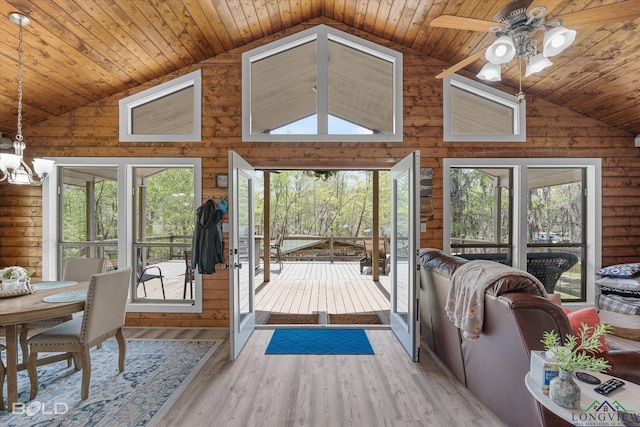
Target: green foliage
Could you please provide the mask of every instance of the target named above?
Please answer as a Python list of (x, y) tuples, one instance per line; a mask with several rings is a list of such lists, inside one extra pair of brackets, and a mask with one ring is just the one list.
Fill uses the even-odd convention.
[[(163, 170), (148, 177), (146, 183), (146, 236), (181, 235), (191, 236), (194, 228), (194, 178), (193, 169), (176, 167)], [(109, 180), (100, 180), (95, 183), (94, 204), (91, 210), (88, 204), (87, 186), (65, 185), (63, 193), (63, 240), (67, 242), (87, 241), (93, 239), (88, 234), (88, 215), (93, 211), (96, 239), (109, 240), (116, 239), (118, 231), (118, 193), (117, 182)]]
[(563, 345), (556, 331), (544, 332), (542, 341), (546, 351), (554, 354), (554, 362), (558, 364), (559, 368), (566, 371), (573, 371), (577, 369), (599, 372), (603, 372), (611, 367), (605, 359), (592, 356), (601, 349), (600, 337), (610, 332), (610, 327), (602, 322), (592, 328), (582, 322), (578, 335), (580, 343), (578, 345), (578, 340), (573, 334), (567, 334)]
[(148, 177), (146, 185), (147, 191), (146, 211), (147, 217), (147, 236), (184, 235), (193, 235), (195, 217), (194, 204), (194, 177), (192, 168), (169, 168), (163, 171)]
[[(332, 173), (318, 177), (314, 171), (296, 171), (281, 171), (271, 174), (271, 230), (274, 235), (284, 229), (286, 234), (317, 235), (330, 235), (340, 237), (359, 237), (372, 234), (372, 172), (356, 171), (329, 171)], [(388, 226), (390, 219), (390, 172), (380, 171), (380, 228)], [(264, 187), (262, 174), (258, 174), (256, 181), (256, 225), (262, 229)]]
[[(494, 234), (494, 225), (495, 209), (494, 202), (496, 198), (493, 181), (490, 177), (480, 171), (472, 169), (453, 168), (451, 172), (451, 206), (452, 218), (451, 225), (453, 238), (487, 241), (494, 242), (498, 240)], [(501, 232), (502, 236), (507, 236), (508, 214), (508, 199), (504, 198), (501, 210), (503, 228)]]
[[(509, 205), (509, 189), (503, 184), (497, 188), (490, 169), (452, 168), (450, 178), (451, 212), (451, 237), (455, 239), (473, 240), (496, 243), (503, 243), (507, 242), (510, 210)], [(530, 188), (528, 192), (527, 221), (529, 242), (541, 243), (538, 239), (540, 233), (548, 230), (573, 243), (582, 242), (582, 186), (579, 180), (571, 183)], [(500, 236), (495, 236), (495, 218), (500, 218)], [(497, 189), (501, 190), (499, 212), (495, 212), (498, 198)], [(496, 175), (504, 174), (505, 170), (496, 170)], [(550, 176), (557, 173), (549, 171)], [(551, 234), (546, 232), (547, 238)]]
[[(83, 186), (71, 185), (65, 185), (63, 195), (63, 240), (69, 242), (90, 240), (87, 231), (87, 221), (90, 210), (87, 204), (87, 188)], [(117, 238), (118, 217), (117, 196), (117, 185), (114, 181), (103, 180), (95, 183), (95, 203), (93, 209), (96, 227), (95, 231), (97, 238), (101, 237), (105, 240)]]

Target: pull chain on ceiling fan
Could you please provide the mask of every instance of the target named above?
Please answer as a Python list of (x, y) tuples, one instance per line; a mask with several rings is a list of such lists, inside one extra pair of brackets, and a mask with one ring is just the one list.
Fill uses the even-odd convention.
[[(523, 94), (521, 87), (522, 71), (521, 60), (526, 64), (524, 78), (541, 71), (554, 64), (547, 58), (560, 54), (575, 41), (576, 31), (566, 27), (579, 28), (631, 20), (640, 17), (640, 0), (628, 0), (558, 16), (553, 19), (548, 19), (548, 15), (563, 0), (513, 0), (498, 11), (492, 21), (448, 15), (439, 16), (431, 22), (432, 26), (445, 28), (487, 32), (493, 32), (497, 38), (492, 44), (440, 73), (435, 78), (443, 78), (469, 65), (484, 56), (487, 62), (476, 76), (481, 79), (491, 81), (501, 81), (501, 65), (508, 67), (514, 58), (518, 60), (520, 85), (519, 99)], [(542, 32), (543, 36), (541, 44), (539, 37)]]

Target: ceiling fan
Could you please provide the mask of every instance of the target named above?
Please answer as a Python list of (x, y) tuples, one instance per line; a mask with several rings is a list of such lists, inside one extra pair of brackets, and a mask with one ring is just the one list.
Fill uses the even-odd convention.
[[(573, 43), (577, 31), (563, 27), (578, 28), (632, 20), (640, 16), (640, 0), (629, 0), (562, 15), (549, 19), (549, 14), (563, 0), (513, 0), (497, 11), (492, 21), (449, 15), (441, 15), (430, 22), (432, 26), (445, 28), (494, 33), (497, 38), (491, 45), (478, 51), (437, 75), (436, 78), (443, 78), (467, 66), (484, 56), (488, 62), (477, 75), (482, 80), (499, 81), (501, 77), (501, 65), (509, 66), (510, 62), (516, 58), (520, 67), (523, 60), (525, 64), (525, 77), (542, 70), (553, 63), (547, 58), (559, 54)], [(543, 33), (542, 44), (537, 38)], [(518, 96), (523, 96), (522, 90)]]

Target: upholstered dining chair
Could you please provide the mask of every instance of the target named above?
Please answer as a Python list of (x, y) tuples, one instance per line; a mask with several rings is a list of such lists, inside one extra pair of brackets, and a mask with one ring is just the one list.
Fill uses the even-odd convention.
[[(5, 371), (5, 367), (1, 359), (0, 360), (0, 410), (4, 410), (5, 409), (4, 404), (3, 391), (4, 383)], [(5, 350), (5, 346), (2, 344), (0, 344), (0, 353)]]
[(84, 315), (52, 327), (36, 334), (28, 340), (30, 351), (27, 368), (31, 384), (31, 399), (35, 399), (38, 388), (37, 365), (37, 356), (39, 352), (70, 352), (73, 356), (76, 368), (82, 370), (81, 399), (85, 401), (88, 397), (91, 372), (90, 349), (108, 338), (115, 336), (118, 343), (119, 351), (118, 367), (120, 372), (124, 371), (126, 345), (122, 331), (125, 319), (125, 313), (132, 268), (124, 268), (115, 271), (93, 275), (90, 281), (85, 304)]
[[(65, 261), (62, 277), (62, 281), (89, 281), (92, 275), (104, 272), (107, 260), (104, 258), (70, 258)], [(31, 322), (21, 325), (21, 330), (19, 339), (23, 357), (23, 364), (28, 360), (28, 351), (27, 341), (29, 331), (36, 328), (49, 327), (56, 324), (71, 320), (72, 315), (39, 321)]]

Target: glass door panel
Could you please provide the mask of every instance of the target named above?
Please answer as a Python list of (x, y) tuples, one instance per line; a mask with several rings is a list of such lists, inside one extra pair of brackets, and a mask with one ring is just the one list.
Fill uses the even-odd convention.
[(68, 166), (60, 168), (61, 191), (59, 196), (60, 216), (60, 228), (58, 266), (58, 278), (60, 280), (66, 258), (107, 258), (107, 270), (117, 267), (118, 241), (118, 184), (116, 167), (74, 167)]
[(133, 225), (135, 240), (132, 253), (134, 258), (132, 264), (136, 273), (134, 285), (132, 289), (132, 301), (136, 303), (145, 303), (182, 302), (191, 303), (196, 296), (192, 291), (193, 281), (185, 280), (188, 274), (185, 260), (191, 250), (194, 227), (195, 210), (194, 197), (194, 169), (190, 167), (153, 167), (133, 167), (134, 190), (133, 197)]
[(391, 312), (390, 321), (392, 329), (414, 361), (418, 360), (419, 339), (418, 320), (418, 270), (417, 249), (419, 245), (419, 187), (420, 157), (418, 151), (412, 153), (391, 169), (391, 204), (392, 208), (391, 217)]
[(254, 213), (253, 196), (255, 171), (247, 162), (231, 150), (229, 154), (230, 173), (229, 178), (229, 188), (230, 202), (229, 217), (230, 221), (229, 250), (229, 261), (231, 270), (229, 274), (230, 296), (232, 303), (232, 309), (230, 322), (231, 360), (235, 360), (246, 342), (255, 328), (255, 313), (254, 300), (255, 296), (254, 255)]

